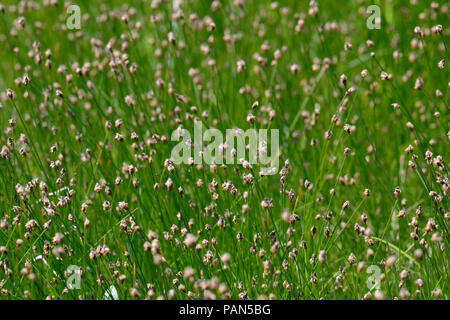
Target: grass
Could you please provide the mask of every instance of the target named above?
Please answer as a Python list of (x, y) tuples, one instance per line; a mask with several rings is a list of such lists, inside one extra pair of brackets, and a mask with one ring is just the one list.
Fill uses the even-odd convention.
[[(118, 299), (382, 299), (449, 299), (449, 199), (448, 186), (449, 126), (448, 65), (438, 66), (439, 61), (447, 59), (449, 5), (442, 2), (404, 1), (320, 1), (318, 14), (309, 15), (310, 1), (183, 1), (181, 16), (172, 1), (128, 1), (109, 0), (94, 5), (79, 0), (82, 17), (80, 30), (67, 30), (66, 2), (32, 1), (28, 7), (7, 0), (0, 15), (0, 117), (2, 156), (0, 163), (0, 299), (103, 299), (116, 290)], [(260, 165), (249, 170), (238, 164), (221, 167), (176, 165), (172, 168), (167, 162), (176, 143), (169, 138), (180, 124), (192, 134), (196, 117), (208, 128), (278, 129), (280, 133), (280, 171), (289, 159), (286, 175), (259, 176)], [(366, 8), (373, 3), (381, 8), (381, 29), (366, 28)], [(371, 290), (367, 285), (370, 265), (380, 269), (380, 286)], [(68, 288), (74, 274), (67, 271), (70, 266), (82, 267), (80, 288)], [(253, 183), (245, 185), (242, 174), (253, 174)], [(235, 194), (222, 185), (230, 180), (237, 190)], [(273, 200), (273, 206), (263, 209), (264, 199)], [(250, 111), (256, 118), (252, 124), (246, 120)], [(236, 68), (240, 59), (246, 64), (243, 70)], [(170, 191), (166, 186), (169, 177), (174, 185)], [(431, 32), (441, 24), (443, 32)], [(382, 72), (393, 77), (383, 81)]]

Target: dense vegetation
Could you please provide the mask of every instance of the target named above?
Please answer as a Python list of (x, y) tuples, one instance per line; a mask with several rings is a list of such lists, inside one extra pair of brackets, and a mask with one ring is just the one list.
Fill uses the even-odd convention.
[[(0, 13), (0, 299), (259, 299), (450, 299), (449, 175), (446, 163), (450, 149), (448, 39), (449, 4), (442, 1), (331, 1), (281, 0), (277, 2), (251, 0), (181, 1), (150, 0), (120, 1), (116, 0), (67, 2), (55, 0), (29, 1), (4, 1)], [(275, 175), (260, 175), (258, 164), (173, 164), (171, 133), (182, 128), (192, 133), (199, 120), (205, 128), (278, 129), (280, 134), (279, 167)], [(366, 8), (375, 3), (381, 10), (380, 29), (368, 29)], [(66, 10), (71, 3), (81, 6), (80, 30), (68, 29), (76, 17)]]

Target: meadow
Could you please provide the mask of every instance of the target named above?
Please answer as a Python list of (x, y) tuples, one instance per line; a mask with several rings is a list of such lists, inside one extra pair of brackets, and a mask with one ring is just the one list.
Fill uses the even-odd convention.
[[(306, 299), (450, 299), (450, 246), (449, 175), (446, 163), (450, 155), (449, 71), (448, 60), (450, 6), (446, 1), (388, 0), (309, 1), (305, 0), (207, 0), (64, 1), (60, 0), (1, 1), (0, 12), (0, 299)], [(240, 158), (223, 142), (217, 152), (228, 152), (234, 163), (175, 162), (171, 154), (178, 142), (171, 138), (175, 131), (193, 132), (198, 124), (225, 134), (226, 130), (279, 130), (279, 147), (275, 150), (278, 163), (273, 174), (261, 174), (263, 166)], [(247, 144), (247, 150), (262, 157), (264, 147)], [(374, 4), (380, 11), (367, 11)]]

